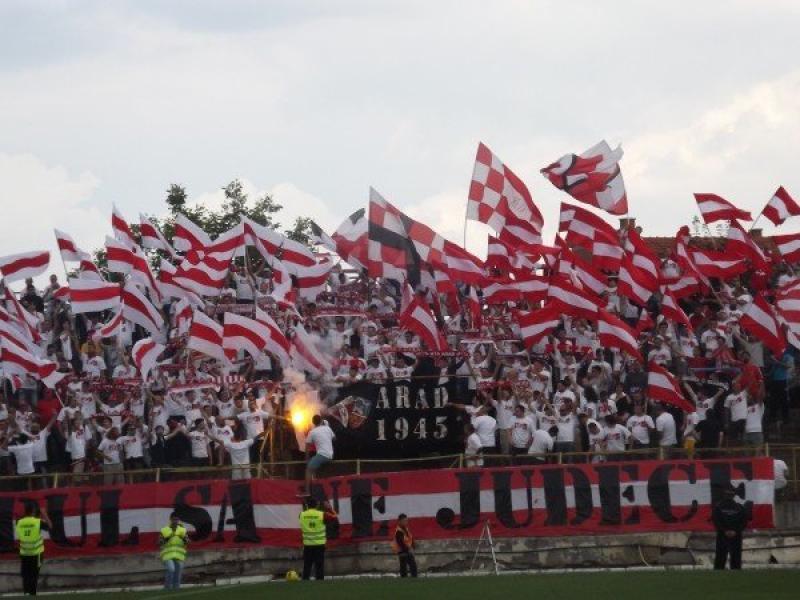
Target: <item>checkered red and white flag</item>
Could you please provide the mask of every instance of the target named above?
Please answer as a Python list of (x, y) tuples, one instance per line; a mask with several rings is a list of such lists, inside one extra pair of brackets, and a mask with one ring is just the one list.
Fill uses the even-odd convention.
[(368, 216), (368, 271), (370, 277), (381, 277), (401, 282), (407, 281), (414, 286), (421, 280), (419, 274), (421, 259), (415, 246), (409, 238), (403, 213), (387, 201), (374, 189), (370, 187), (370, 196)]
[(533, 201), (531, 194), (521, 179), (498, 158), (482, 141), (478, 147), (467, 203), (467, 218), (487, 224), (498, 232), (503, 229), (509, 216), (515, 217), (531, 224), (536, 232), (540, 234), (543, 226), (543, 217)]
[(628, 212), (626, 192), (619, 164), (623, 154), (621, 147), (612, 150), (604, 140), (580, 155), (568, 154), (541, 170), (542, 174), (557, 188), (564, 191), (577, 200), (604, 210), (615, 215), (623, 215)]

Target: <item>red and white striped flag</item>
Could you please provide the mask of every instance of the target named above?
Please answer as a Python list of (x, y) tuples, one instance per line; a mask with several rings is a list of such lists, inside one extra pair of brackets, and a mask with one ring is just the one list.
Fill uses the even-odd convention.
[(534, 345), (560, 325), (561, 319), (561, 309), (554, 305), (548, 305), (541, 309), (527, 312), (519, 311), (515, 312), (516, 318), (520, 328), (520, 333), (525, 346), (529, 348)]
[(174, 259), (178, 257), (177, 253), (169, 243), (155, 224), (148, 218), (144, 215), (140, 213), (140, 230), (142, 247), (150, 249), (161, 250), (167, 253)]
[(239, 350), (249, 354), (253, 358), (257, 360), (265, 349), (269, 340), (270, 334), (269, 328), (261, 322), (234, 313), (226, 312), (224, 316), (223, 331), (223, 348), (228, 359), (232, 362), (237, 359)]
[(297, 267), (296, 283), (298, 295), (302, 298), (309, 301), (315, 301), (318, 295), (325, 289), (333, 264), (328, 258), (323, 258), (316, 264), (309, 267)]
[(178, 299), (185, 298), (194, 306), (202, 307), (204, 303), (203, 299), (195, 292), (185, 288), (175, 282), (174, 277), (177, 272), (177, 267), (162, 259), (160, 263), (158, 278), (158, 284), (160, 293), (163, 298), (173, 298)]
[(272, 317), (266, 312), (256, 306), (255, 313), (255, 319), (269, 329), (269, 339), (265, 349), (277, 358), (284, 367), (289, 366), (290, 362), (290, 358), (291, 344)]
[(676, 299), (680, 299), (702, 292), (702, 286), (700, 282), (697, 278), (690, 275), (683, 275), (681, 278), (666, 285), (666, 288), (674, 295)]
[(105, 281), (96, 264), (90, 259), (85, 259), (80, 261), (78, 278), (98, 281)]
[(116, 336), (121, 333), (124, 322), (122, 311), (117, 311), (107, 323), (102, 325), (98, 330), (98, 335), (102, 338), (106, 338)]
[(191, 250), (200, 251), (211, 245), (212, 241), (209, 235), (201, 228), (180, 212), (176, 217), (174, 224), (173, 246), (177, 251), (184, 252)]
[(446, 345), (438, 329), (435, 318), (427, 306), (420, 300), (419, 296), (415, 296), (408, 306), (404, 309), (399, 317), (399, 326), (404, 329), (411, 331), (417, 334), (428, 349), (435, 350), (446, 350)]
[(5, 310), (0, 307), (0, 337), (10, 343), (35, 356), (41, 355), (43, 351), (25, 331), (19, 327), (18, 322), (9, 315)]
[(73, 314), (99, 312), (106, 310), (115, 310), (120, 306), (121, 298), (121, 292), (119, 284), (80, 278), (70, 278), (69, 282), (70, 292), (70, 303)]
[(219, 254), (213, 256), (202, 251), (190, 250), (183, 261), (172, 276), (172, 282), (201, 296), (216, 297), (221, 293), (228, 276), (233, 252), (230, 252), (222, 258), (218, 258)]
[(558, 259), (557, 268), (557, 272), (570, 276), (574, 274), (583, 286), (591, 290), (594, 294), (599, 295), (606, 291), (608, 287), (608, 279), (602, 272), (579, 257), (572, 251), (560, 237), (556, 236), (555, 241), (556, 246), (561, 249)]
[(115, 204), (112, 204), (112, 216), (111, 223), (114, 237), (124, 244), (133, 247), (138, 245), (131, 229), (128, 223), (117, 208)]
[(444, 252), (446, 265), (450, 278), (455, 281), (459, 281), (474, 286), (481, 286), (484, 279), (484, 262), (459, 246), (446, 240), (444, 247)]
[(331, 373), (332, 365), (328, 357), (318, 350), (314, 341), (302, 325), (299, 323), (294, 326), (290, 342), (291, 344), (290, 355), (293, 366), (299, 370), (303, 371), (307, 371), (312, 374), (318, 376), (326, 375)]
[(79, 262), (83, 260), (90, 260), (91, 258), (89, 254), (81, 250), (76, 244), (73, 238), (68, 234), (55, 228), (54, 231), (60, 253), (63, 261), (66, 262)]
[(692, 327), (689, 318), (679, 305), (678, 300), (670, 289), (666, 286), (662, 288), (661, 313), (666, 319), (679, 324), (683, 324), (691, 333)]
[(653, 362), (648, 365), (648, 383), (647, 394), (648, 398), (677, 407), (686, 412), (691, 413), (695, 411), (695, 406), (683, 396), (676, 378), (664, 368)]
[(619, 270), (617, 288), (619, 294), (627, 298), (640, 306), (645, 306), (655, 290), (652, 286), (652, 280), (648, 273), (633, 265), (633, 256), (629, 254), (624, 258)]
[(22, 331), (26, 333), (30, 340), (38, 343), (42, 339), (39, 330), (40, 321), (38, 317), (29, 312), (20, 302), (8, 286), (5, 286), (5, 296), (6, 306), (12, 319)]
[(105, 245), (106, 249), (107, 267), (110, 272), (129, 275), (131, 280), (141, 285), (150, 291), (151, 296), (158, 302), (162, 300), (159, 288), (153, 275), (148, 262), (142, 250), (135, 244), (124, 243), (107, 236)]
[(504, 228), (506, 219), (510, 214), (532, 224), (536, 232), (541, 233), (544, 221), (540, 212), (535, 205), (528, 189), (519, 177), (514, 173), (483, 143), (479, 143), (468, 196), (467, 209), (467, 218), (485, 223), (498, 232)]
[(632, 264), (640, 270), (643, 277), (647, 277), (649, 281), (646, 287), (650, 289), (656, 289), (660, 280), (660, 266), (661, 262), (656, 255), (642, 239), (638, 232), (633, 228), (628, 228), (625, 232), (625, 238), (624, 248), (627, 253), (632, 256)]
[(49, 251), (34, 251), (0, 257), (0, 272), (7, 283), (11, 283), (40, 275), (46, 271), (49, 265), (50, 257)]
[(728, 201), (715, 194), (703, 193), (695, 193), (694, 195), (703, 220), (707, 224), (722, 220), (739, 220), (752, 221), (750, 213), (736, 207)]
[(645, 331), (651, 330), (656, 326), (650, 314), (647, 309), (642, 309), (640, 312), (639, 318), (637, 322), (636, 332), (640, 335)]
[(156, 365), (158, 358), (166, 348), (149, 337), (140, 340), (134, 345), (131, 351), (131, 357), (140, 374), (142, 380), (146, 382), (151, 371)]
[(504, 225), (499, 234), (499, 239), (513, 247), (529, 252), (533, 252), (529, 249), (542, 245), (541, 229), (537, 229), (534, 224), (519, 218), (509, 212), (506, 216)]
[(508, 273), (512, 270), (512, 259), (516, 253), (515, 250), (497, 238), (490, 234), (488, 236), (487, 253), (487, 257), (484, 263), (487, 270), (492, 269)]
[(696, 269), (704, 275), (708, 277), (718, 278), (722, 280), (727, 280), (737, 276), (743, 273), (748, 269), (747, 265), (743, 259), (731, 259), (727, 253), (710, 250), (705, 250), (691, 249), (689, 252)]
[(766, 269), (769, 265), (769, 261), (763, 251), (753, 240), (751, 236), (736, 220), (730, 222), (725, 250), (733, 255), (748, 259), (755, 268)]
[(68, 374), (57, 372), (58, 365), (54, 362), (39, 358), (19, 347), (9, 343), (6, 339), (0, 337), (0, 364), (4, 376), (8, 378), (15, 376), (22, 378), (29, 375), (41, 381), (49, 388), (53, 388)]
[(601, 344), (605, 347), (620, 349), (628, 355), (641, 361), (642, 357), (639, 351), (636, 331), (632, 329), (620, 319), (612, 314), (604, 310), (599, 310), (597, 320), (597, 328), (598, 338)]
[(601, 218), (588, 210), (581, 207), (562, 202), (560, 208), (559, 231), (567, 231), (566, 241), (588, 247), (594, 242), (604, 242), (608, 244), (619, 246), (619, 237), (615, 229)]
[(797, 203), (781, 185), (767, 204), (762, 213), (766, 217), (776, 226), (783, 224), (788, 217), (800, 215), (800, 207)]
[(600, 305), (598, 299), (591, 293), (578, 288), (566, 278), (560, 277), (555, 277), (551, 280), (547, 295), (549, 301), (562, 310), (564, 314), (581, 318), (596, 319)]
[(223, 327), (221, 324), (207, 316), (204, 312), (195, 309), (193, 319), (189, 332), (189, 336), (186, 347), (216, 359), (223, 363), (227, 362), (223, 346)]
[(757, 295), (744, 312), (739, 321), (743, 328), (763, 342), (764, 346), (770, 349), (775, 357), (780, 357), (786, 349), (786, 336), (776, 316), (772, 306), (766, 301), (762, 295)]
[(800, 233), (795, 234), (779, 235), (772, 237), (772, 241), (776, 246), (779, 253), (784, 261), (788, 263), (794, 263), (800, 261)]
[(173, 307), (174, 323), (177, 334), (180, 336), (188, 333), (193, 317), (193, 309), (192, 305), (187, 298), (181, 298)]
[(268, 256), (282, 260), (292, 275), (296, 267), (310, 267), (316, 265), (316, 259), (313, 253), (306, 245), (291, 239), (270, 228), (262, 226), (251, 220), (243, 217), (243, 235), (246, 243), (254, 246), (264, 258)]
[(150, 301), (134, 283), (130, 281), (125, 284), (122, 290), (121, 296), (122, 304), (122, 314), (124, 318), (142, 327), (158, 338), (163, 337), (165, 326), (163, 315)]

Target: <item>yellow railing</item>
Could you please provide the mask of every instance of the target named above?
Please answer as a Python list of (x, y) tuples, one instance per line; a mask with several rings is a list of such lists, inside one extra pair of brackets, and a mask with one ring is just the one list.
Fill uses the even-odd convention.
[[(303, 480), (305, 461), (282, 461), (258, 463), (244, 466), (166, 467), (110, 473), (101, 471), (82, 473), (56, 472), (48, 474), (0, 477), (0, 492), (86, 486), (110, 485), (116, 483), (149, 483), (208, 480), (213, 479), (246, 478)], [(484, 466), (518, 466), (545, 463), (553, 464), (584, 463), (594, 461), (618, 461), (721, 458), (741, 456), (769, 456), (784, 460), (789, 468), (786, 491), (800, 497), (800, 445), (782, 444), (766, 444), (758, 447), (743, 447), (687, 450), (683, 448), (649, 448), (616, 452), (572, 452), (552, 453), (540, 456), (528, 455), (511, 456), (499, 454), (482, 455)], [(465, 454), (449, 454), (423, 457), (376, 459), (337, 459), (325, 466), (321, 475), (327, 477), (383, 472), (428, 469), (463, 468), (469, 464)]]

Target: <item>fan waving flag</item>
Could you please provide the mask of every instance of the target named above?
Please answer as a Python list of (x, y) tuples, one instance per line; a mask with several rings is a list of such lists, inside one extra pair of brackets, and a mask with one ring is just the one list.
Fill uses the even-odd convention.
[(604, 210), (614, 215), (623, 215), (628, 212), (627, 199), (623, 178), (618, 164), (623, 154), (621, 147), (612, 150), (605, 139), (580, 155), (568, 154), (541, 170), (542, 174), (557, 188), (564, 191), (577, 200)]
[(503, 229), (509, 216), (516, 217), (531, 224), (536, 232), (540, 234), (543, 226), (543, 217), (535, 205), (528, 189), (519, 177), (514, 173), (483, 143), (479, 143), (468, 197), (466, 218), (487, 224), (498, 232)]
[(800, 215), (800, 207), (784, 188), (781, 185), (771, 198), (762, 212), (762, 214), (772, 222), (776, 226), (783, 224), (788, 217)]
[(715, 194), (703, 193), (695, 193), (694, 195), (703, 220), (707, 224), (722, 220), (743, 220), (748, 221), (752, 220), (750, 213), (736, 207), (728, 201), (721, 197)]
[(415, 296), (401, 314), (399, 318), (399, 327), (412, 331), (417, 334), (428, 349), (440, 351), (446, 349), (446, 344), (443, 340), (438, 329), (435, 319), (427, 306), (424, 305), (418, 296)]
[(45, 272), (49, 265), (50, 257), (49, 251), (35, 251), (30, 252), (0, 257), (0, 272), (7, 283), (19, 281), (29, 278), (35, 277)]
[(150, 372), (156, 365), (157, 358), (165, 351), (165, 346), (157, 343), (151, 338), (144, 338), (135, 343), (131, 351), (131, 357), (140, 374), (142, 380), (147, 381)]
[(695, 408), (693, 404), (684, 398), (677, 381), (674, 376), (665, 369), (652, 361), (648, 366), (648, 381), (647, 396), (662, 403), (675, 406), (688, 413), (694, 412)]
[(598, 339), (604, 347), (620, 349), (630, 356), (641, 361), (642, 357), (639, 351), (636, 332), (620, 319), (612, 314), (604, 310), (598, 311), (597, 326)]
[(786, 337), (773, 309), (762, 296), (758, 295), (744, 312), (739, 321), (743, 328), (763, 342), (764, 346), (770, 349), (774, 356), (780, 357), (786, 349)]

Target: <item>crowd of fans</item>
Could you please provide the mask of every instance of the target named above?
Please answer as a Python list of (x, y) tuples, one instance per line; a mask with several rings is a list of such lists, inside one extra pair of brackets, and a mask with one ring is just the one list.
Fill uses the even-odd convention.
[[(636, 328), (645, 309), (654, 323), (640, 331), (641, 356), (674, 372), (696, 410), (689, 413), (648, 399), (646, 365), (614, 349), (601, 347), (592, 322), (564, 316), (558, 329), (527, 350), (522, 342), (514, 311), (528, 306), (509, 303), (482, 306), (480, 327), (473, 327), (473, 317), (466, 309), (450, 315), (429, 290), (417, 290), (430, 304), (453, 353), (429, 353), (425, 371), (456, 382), (452, 410), (466, 412), (464, 442), (467, 466), (481, 466), (486, 455), (503, 454), (543, 462), (552, 453), (592, 452), (594, 461), (611, 460), (627, 450), (665, 449), (647, 456), (667, 456), (673, 448), (706, 449), (762, 445), (766, 440), (779, 441), (789, 421), (790, 391), (797, 351), (791, 345), (782, 356), (772, 356), (759, 341), (739, 328), (738, 319), (754, 295), (754, 279), (719, 284), (712, 295), (687, 297), (682, 303), (693, 329), (669, 322), (660, 315), (657, 295), (642, 309), (617, 294), (613, 279), (604, 295), (608, 309)], [(47, 357), (70, 375), (53, 391), (32, 378), (5, 382), (0, 410), (0, 473), (5, 475), (103, 471), (106, 483), (124, 482), (128, 472), (152, 467), (233, 465), (233, 477), (245, 478), (271, 448), (264, 442), (271, 420), (279, 421), (286, 412), (286, 398), (299, 377), (266, 352), (256, 360), (242, 354), (231, 368), (185, 347), (186, 334), (174, 328), (174, 304), (162, 306), (172, 325), (166, 351), (145, 383), (130, 359), (131, 346), (147, 333), (127, 322), (118, 336), (101, 338), (97, 332), (109, 314), (71, 314), (69, 302), (58, 298), (59, 280), (54, 274), (43, 291), (28, 280), (18, 299), (36, 317)], [(221, 298), (207, 304), (206, 312), (216, 319), (233, 307), (243, 314), (256, 303), (265, 305), (285, 331), (301, 321), (320, 351), (330, 358), (331, 369), (318, 376), (299, 375), (305, 385), (321, 390), (363, 381), (409, 380), (419, 375), (426, 349), (414, 333), (398, 327), (397, 318), (404, 289), (394, 282), (373, 280), (337, 265), (315, 301), (300, 300), (286, 311), (269, 300), (270, 278), (234, 271)], [(780, 268), (758, 281), (763, 290), (796, 279), (790, 271)], [(664, 259), (665, 274), (678, 267)]]

